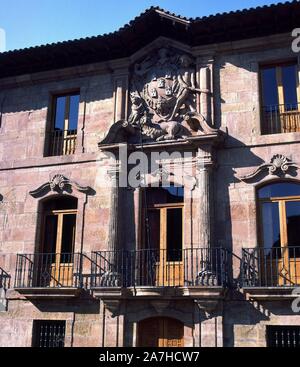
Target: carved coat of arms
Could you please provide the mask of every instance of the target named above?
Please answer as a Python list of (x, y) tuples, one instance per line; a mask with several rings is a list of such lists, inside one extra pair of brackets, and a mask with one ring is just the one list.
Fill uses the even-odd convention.
[(202, 92), (195, 87), (195, 71), (192, 60), (188, 55), (184, 54), (179, 55), (171, 52), (170, 49), (162, 48), (154, 55), (147, 57), (140, 63), (134, 65), (131, 87), (131, 97), (133, 108), (133, 115), (136, 111), (135, 104), (137, 97), (144, 105), (144, 109), (153, 116), (152, 122), (171, 121), (178, 121), (183, 118), (186, 112), (196, 112), (196, 92)]
[(195, 66), (193, 60), (189, 55), (175, 52), (169, 48), (162, 48), (146, 57), (140, 62), (136, 63), (132, 68), (132, 74), (130, 86), (130, 114), (127, 121), (122, 120), (117, 122), (112, 126), (108, 135), (100, 144), (106, 144), (124, 140), (124, 136), (139, 136), (143, 139), (149, 139), (158, 141), (163, 140), (170, 140), (184, 138), (190, 135), (199, 129), (202, 123), (205, 129), (210, 129), (200, 114), (196, 112), (196, 102), (197, 94), (204, 93), (211, 93), (207, 90), (202, 90), (196, 87)]

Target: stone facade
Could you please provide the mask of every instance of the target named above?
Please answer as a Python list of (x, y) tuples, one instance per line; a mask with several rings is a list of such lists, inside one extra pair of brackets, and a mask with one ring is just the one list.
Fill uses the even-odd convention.
[[(291, 310), (292, 298), (252, 300), (240, 285), (242, 249), (259, 246), (258, 232), (256, 190), (262, 183), (271, 182), (279, 178), (269, 173), (250, 182), (239, 178), (249, 174), (277, 154), (284, 155), (300, 166), (300, 132), (262, 135), (260, 125), (260, 104), (259, 65), (287, 59), (295, 59), (289, 34), (285, 33), (264, 37), (192, 47), (168, 38), (160, 37), (140, 49), (128, 58), (4, 78), (0, 79), (0, 106), (2, 100), (0, 136), (0, 266), (11, 276), (10, 285), (6, 291), (7, 306), (0, 313), (1, 332), (0, 346), (31, 346), (33, 320), (66, 320), (65, 346), (102, 347), (137, 346), (138, 322), (151, 317), (172, 317), (184, 323), (184, 345), (196, 347), (249, 346), (266, 346), (266, 325), (300, 325), (300, 315)], [(151, 296), (146, 290), (140, 297), (104, 293), (106, 291), (84, 292), (79, 297), (67, 298), (62, 295), (38, 297), (19, 292), (14, 285), (17, 254), (33, 254), (39, 250), (41, 234), (40, 205), (48, 198), (58, 194), (53, 190), (33, 196), (31, 192), (48, 183), (55, 175), (60, 174), (70, 181), (71, 192), (62, 192), (78, 198), (78, 212), (76, 222), (75, 252), (84, 252), (88, 256), (91, 252), (118, 248), (133, 249), (140, 248), (142, 223), (139, 190), (120, 189), (116, 198), (112, 188), (102, 187), (111, 166), (107, 158), (108, 148), (99, 150), (98, 143), (104, 140), (113, 124), (122, 119), (128, 119), (130, 114), (129, 94), (132, 65), (161, 48), (163, 43), (177, 52), (191, 54), (195, 61), (196, 82), (198, 88), (209, 88), (212, 94), (197, 96), (196, 110), (205, 117), (211, 128), (219, 131), (222, 136), (221, 142), (216, 144), (209, 140), (187, 147), (192, 153), (191, 161), (193, 176), (199, 184), (185, 197), (184, 247), (222, 247), (230, 251), (230, 266), (232, 273), (230, 285), (215, 296), (202, 290), (195, 296), (176, 296), (166, 293)], [(75, 155), (45, 157), (46, 129), (51, 120), (51, 96), (69, 90), (80, 90), (77, 145)], [(159, 147), (147, 148), (147, 154), (158, 149), (178, 150), (177, 140), (166, 141)], [(287, 171), (284, 178), (299, 181), (300, 169), (295, 172)], [(90, 265), (86, 261), (83, 271), (89, 275)], [(210, 80), (208, 86), (204, 75), (208, 75)], [(179, 146), (181, 153), (187, 148)], [(86, 186), (91, 190), (80, 190)]]

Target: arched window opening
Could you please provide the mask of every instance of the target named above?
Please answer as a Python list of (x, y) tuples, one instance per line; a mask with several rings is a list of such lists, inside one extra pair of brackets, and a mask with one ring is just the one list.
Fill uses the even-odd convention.
[(287, 285), (298, 284), (300, 281), (300, 238), (299, 234), (300, 222), (300, 184), (292, 182), (277, 182), (261, 187), (258, 191), (260, 232), (259, 230), (259, 235), (264, 255), (261, 265), (265, 267), (264, 273), (266, 277), (266, 281), (275, 285)]
[(77, 199), (72, 197), (60, 197), (47, 200), (43, 205), (43, 227), (42, 250), (43, 253), (61, 253), (61, 261), (65, 262), (69, 259), (63, 254), (69, 254), (74, 251), (77, 208)]
[(42, 203), (42, 226), (40, 246), (35, 257), (36, 268), (35, 275), (38, 286), (71, 286), (73, 283), (74, 267), (74, 263), (77, 259), (74, 253), (75, 249), (76, 218), (77, 216), (77, 199), (73, 197), (58, 196), (58, 197), (51, 198)]

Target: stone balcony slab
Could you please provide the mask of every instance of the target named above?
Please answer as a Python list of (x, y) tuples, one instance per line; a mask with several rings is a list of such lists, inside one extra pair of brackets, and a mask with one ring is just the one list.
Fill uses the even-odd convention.
[(141, 299), (162, 299), (160, 298), (169, 299), (196, 299), (219, 300), (224, 298), (226, 293), (226, 289), (222, 287), (216, 286), (182, 287), (160, 287), (143, 286), (139, 287), (131, 287), (127, 288), (115, 287), (96, 287), (92, 289), (92, 293), (95, 298), (108, 299), (134, 299), (132, 298)]
[[(64, 299), (75, 298), (80, 296), (83, 290), (83, 289), (79, 288), (67, 287), (53, 288), (49, 287), (39, 288), (41, 287), (37, 287), (35, 288), (15, 288), (14, 291), (16, 291), (22, 296), (28, 299)], [(9, 300), (9, 295), (8, 293), (7, 297)], [(14, 299), (16, 296), (14, 292), (14, 294)]]
[(299, 297), (299, 293), (295, 292), (294, 293), (295, 287), (244, 287), (243, 292), (248, 300), (265, 301), (277, 301), (292, 300)]

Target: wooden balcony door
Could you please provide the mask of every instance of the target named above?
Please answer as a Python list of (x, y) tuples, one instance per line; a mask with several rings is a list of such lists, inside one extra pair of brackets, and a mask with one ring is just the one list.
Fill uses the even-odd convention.
[(43, 261), (49, 264), (50, 286), (55, 287), (55, 286), (70, 287), (73, 283), (73, 263), (75, 239), (76, 219), (76, 210), (56, 210), (45, 214), (44, 228), (43, 257)]
[[(300, 115), (298, 102), (300, 101), (300, 92), (298, 74), (298, 70), (296, 65), (288, 65), (284, 66), (276, 66), (276, 75), (278, 86), (279, 113), (280, 118), (281, 130), (284, 133), (300, 131)], [(291, 72), (293, 77), (291, 81)], [(290, 95), (292, 94), (294, 98)]]
[(300, 257), (299, 248), (294, 247), (300, 245), (300, 240), (299, 236), (300, 232), (300, 200), (291, 198), (290, 199), (282, 200), (280, 203), (281, 231), (281, 262), (279, 262), (279, 269), (280, 273), (279, 282), (280, 285), (293, 285), (300, 284)]
[[(268, 285), (294, 286), (300, 283), (300, 197), (286, 197), (284, 198), (272, 198), (263, 201), (261, 205), (262, 211), (261, 215), (263, 220), (262, 227), (263, 241), (266, 249), (268, 246), (269, 236), (268, 234), (271, 230), (274, 239), (272, 248), (265, 255), (265, 261), (261, 263), (263, 278), (267, 281)], [(272, 222), (270, 219), (272, 216)]]
[(177, 320), (171, 318), (161, 317), (152, 318), (141, 321), (138, 325), (138, 347), (184, 347), (184, 327), (183, 323)]
[(77, 133), (78, 117), (79, 110), (80, 96), (79, 92), (76, 92), (68, 94), (55, 96), (54, 99), (53, 130), (50, 145), (50, 153), (53, 155), (66, 155), (75, 154)]
[(183, 244), (183, 205), (179, 204), (169, 204), (164, 206), (157, 206), (154, 208), (148, 209), (148, 215), (150, 235), (150, 243), (151, 247), (155, 252), (156, 261), (155, 266), (155, 286), (183, 286), (184, 279)]
[(290, 62), (286, 63), (261, 66), (261, 78), (262, 96), (263, 112), (266, 126), (263, 126), (264, 133), (287, 133), (300, 131), (300, 91), (298, 71), (298, 67), (296, 62)]

